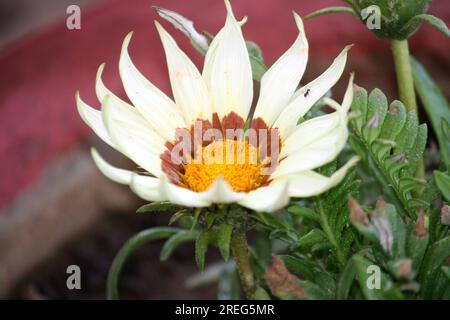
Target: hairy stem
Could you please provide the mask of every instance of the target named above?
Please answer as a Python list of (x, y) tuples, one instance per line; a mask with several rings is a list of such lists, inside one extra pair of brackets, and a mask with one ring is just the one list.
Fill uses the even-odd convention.
[(231, 249), (233, 254), (243, 290), (245, 294), (248, 299), (253, 299), (257, 288), (254, 276), (249, 257), (248, 245), (246, 235), (244, 231), (238, 231), (238, 230), (233, 233), (231, 240)]

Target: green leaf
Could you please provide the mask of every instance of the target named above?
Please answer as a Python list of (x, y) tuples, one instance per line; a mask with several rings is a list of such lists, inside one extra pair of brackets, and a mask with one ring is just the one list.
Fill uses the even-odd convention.
[(446, 201), (450, 201), (450, 176), (445, 173), (438, 171), (434, 171), (434, 173), (433, 173), (436, 185)]
[(310, 262), (292, 256), (286, 255), (279, 256), (283, 261), (288, 269), (292, 271), (292, 272), (305, 279), (313, 281), (315, 277), (314, 271), (315, 267), (315, 265)]
[(121, 273), (124, 265), (129, 256), (141, 246), (151, 241), (170, 237), (182, 231), (182, 229), (166, 227), (157, 227), (153, 228), (147, 229), (138, 233), (132, 237), (124, 244), (115, 257), (109, 271), (107, 281), (107, 299), (119, 299), (118, 287), (119, 279)]
[(217, 238), (217, 244), (221, 253), (221, 254), (225, 261), (228, 261), (230, 252), (230, 242), (233, 229), (233, 225), (227, 224), (221, 224), (218, 231)]
[(253, 79), (256, 81), (261, 81), (262, 78), (265, 73), (268, 69), (266, 65), (260, 60), (256, 57), (252, 56), (249, 56), (251, 65)]
[(423, 214), (424, 216), (419, 215), (419, 216), (415, 224), (410, 227), (407, 243), (406, 250), (407, 256), (411, 258), (413, 267), (416, 271), (420, 269), (426, 251), (428, 246), (430, 236), (429, 235), (427, 223), (424, 219), (429, 219)]
[(446, 277), (449, 282), (450, 280), (450, 266), (442, 266), (441, 269), (442, 271)]
[(388, 105), (386, 96), (379, 89), (375, 89), (369, 94), (366, 114), (365, 129), (363, 133), (365, 140), (367, 140), (369, 144), (372, 144), (374, 140), (378, 137), (381, 131), (382, 125), (386, 116), (388, 109)]
[(407, 213), (410, 217), (415, 218), (418, 208), (428, 208), (430, 204), (422, 199), (414, 198), (412, 192), (423, 187), (423, 181), (414, 179), (416, 169), (424, 151), (427, 138), (427, 129), (425, 124), (419, 126), (415, 112), (406, 113), (403, 104), (397, 101), (392, 102), (388, 110), (385, 95), (379, 90), (374, 90), (367, 98), (367, 92), (363, 89), (355, 86), (355, 97), (352, 104), (352, 111), (360, 116), (352, 119), (351, 124), (355, 134), (350, 141), (352, 146), (358, 154), (368, 154), (362, 158), (380, 185), (389, 201), (395, 204), (403, 213)]
[(392, 253), (394, 258), (399, 259), (405, 257), (406, 233), (405, 226), (401, 216), (397, 212), (394, 206), (385, 202), (384, 208), (376, 210), (379, 214), (386, 217), (391, 227), (394, 240), (392, 246)]
[(362, 291), (366, 299), (373, 300), (393, 300), (404, 299), (403, 295), (395, 286), (387, 274), (380, 269), (379, 271), (380, 280), (380, 284), (379, 288), (370, 286), (370, 284), (376, 284), (377, 271), (373, 271), (369, 268), (372, 266), (376, 270), (377, 265), (357, 254), (352, 257), (352, 258), (356, 272), (356, 275)]
[(202, 231), (198, 236), (195, 243), (195, 254), (196, 262), (200, 270), (202, 271), (204, 270), (205, 262), (205, 255), (207, 251), (208, 247), (210, 234), (209, 231)]
[(177, 233), (168, 239), (163, 246), (161, 250), (160, 256), (160, 260), (162, 261), (166, 261), (170, 256), (175, 249), (180, 245), (186, 242), (197, 240), (196, 239), (198, 235), (198, 232), (192, 231), (188, 231), (184, 230)]
[(252, 214), (251, 212), (251, 216), (254, 220), (258, 221), (263, 224), (273, 228), (276, 229), (282, 229), (282, 230), (286, 229), (285, 225), (284, 225), (277, 219), (272, 215), (268, 213), (262, 212), (253, 212)]
[(299, 205), (295, 205), (288, 208), (287, 211), (291, 214), (298, 217), (302, 217), (316, 221), (319, 221), (319, 217), (317, 213), (313, 210), (309, 208), (305, 207), (297, 206)]
[(300, 238), (297, 242), (298, 246), (311, 246), (318, 243), (323, 242), (326, 238), (326, 236), (321, 229), (313, 229), (305, 235)]
[(356, 275), (356, 271), (352, 259), (349, 259), (347, 263), (341, 273), (337, 284), (336, 298), (339, 300), (345, 300), (348, 298), (351, 287), (354, 281)]
[(419, 96), (422, 102), (426, 112), (430, 120), (438, 142), (442, 163), (446, 165), (450, 164), (450, 139), (445, 134), (443, 129), (443, 124), (447, 122), (447, 126), (444, 126), (448, 128), (448, 123), (450, 123), (450, 106), (444, 95), (422, 65), (416, 59), (412, 58), (411, 62), (415, 85)]
[(255, 300), (271, 300), (271, 298), (269, 294), (268, 294), (266, 290), (261, 287), (258, 287), (255, 292), (253, 298)]
[(450, 236), (447, 237), (438, 241), (431, 245), (427, 252), (423, 262), (423, 265), (421, 269), (420, 276), (421, 281), (422, 285), (421, 290), (425, 298), (429, 298), (434, 289), (436, 285), (436, 278), (437, 272), (443, 263), (450, 255)]
[(189, 209), (183, 209), (179, 211), (172, 215), (168, 223), (170, 225), (174, 224), (175, 223), (182, 218), (188, 215), (191, 215), (192, 213), (193, 212)]
[(137, 213), (158, 212), (165, 212), (174, 211), (182, 209), (182, 207), (178, 205), (174, 204), (170, 202), (162, 201), (164, 202), (154, 202), (141, 206), (138, 210), (137, 208)]
[(427, 22), (432, 26), (441, 32), (448, 37), (450, 37), (450, 31), (446, 25), (444, 21), (432, 15), (428, 14), (419, 14), (410, 19), (403, 27), (401, 32), (408, 34), (412, 32), (416, 29), (418, 24), (422, 22)]
[(253, 57), (261, 62), (263, 62), (263, 57), (262, 52), (259, 46), (255, 43), (251, 41), (246, 41), (246, 45), (249, 55), (249, 56)]
[(305, 17), (305, 19), (309, 19), (317, 17), (324, 15), (338, 13), (348, 13), (357, 16), (357, 15), (352, 8), (340, 6), (336, 6), (334, 7), (330, 7), (321, 9), (309, 14)]

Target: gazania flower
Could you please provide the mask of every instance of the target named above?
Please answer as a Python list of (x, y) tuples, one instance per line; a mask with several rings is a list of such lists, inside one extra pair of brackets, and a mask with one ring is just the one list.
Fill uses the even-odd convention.
[(144, 170), (144, 174), (116, 168), (109, 164), (93, 149), (92, 156), (99, 169), (108, 177), (118, 183), (129, 185), (136, 194), (148, 201), (167, 201), (187, 207), (206, 207), (212, 204), (235, 203), (253, 210), (271, 212), (279, 209), (287, 204), (290, 197), (308, 197), (320, 194), (338, 184), (357, 159), (353, 158), (330, 177), (321, 176), (315, 169), (335, 159), (347, 140), (347, 113), (353, 97), (352, 78), (341, 105), (330, 99), (325, 100), (336, 111), (298, 124), (298, 120), (337, 82), (343, 72), (349, 47), (345, 48), (324, 73), (312, 82), (296, 90), (306, 67), (308, 56), (308, 45), (301, 18), (293, 14), (300, 33), (292, 45), (262, 77), (260, 93), (253, 116), (249, 118), (253, 97), (252, 72), (248, 53), (239, 22), (235, 19), (229, 2), (225, 1), (228, 13), (225, 25), (213, 40), (208, 49), (202, 74), (159, 23), (155, 22), (165, 50), (174, 100), (166, 96), (139, 72), (129, 56), (128, 47), (132, 34), (125, 37), (119, 63), (120, 75), (126, 92), (132, 104), (123, 101), (106, 88), (101, 79), (103, 64), (99, 69), (96, 82), (96, 92), (102, 107), (101, 112), (85, 104), (77, 94), (77, 104), (80, 115), (101, 139), (132, 160)]

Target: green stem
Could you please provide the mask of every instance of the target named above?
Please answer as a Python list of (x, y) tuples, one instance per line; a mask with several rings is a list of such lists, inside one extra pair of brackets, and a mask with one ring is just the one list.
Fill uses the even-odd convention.
[(408, 44), (408, 40), (396, 40), (392, 39), (391, 44), (397, 79), (398, 88), (400, 100), (405, 106), (408, 111), (415, 111), (417, 115), (417, 105), (414, 87), (414, 85)]
[[(397, 78), (397, 82), (400, 100), (405, 106), (408, 112), (414, 111), (418, 117), (418, 110), (415, 92), (409, 49), (408, 40), (399, 40), (391, 39), (391, 45)], [(415, 174), (415, 178), (424, 179), (425, 177), (425, 173), (423, 159), (418, 163), (418, 168)], [(417, 196), (421, 194), (420, 190), (414, 190), (414, 195)]]
[(232, 236), (230, 244), (231, 248), (233, 254), (243, 290), (245, 294), (248, 299), (253, 299), (257, 288), (249, 257), (248, 245), (246, 235), (244, 231), (235, 231)]

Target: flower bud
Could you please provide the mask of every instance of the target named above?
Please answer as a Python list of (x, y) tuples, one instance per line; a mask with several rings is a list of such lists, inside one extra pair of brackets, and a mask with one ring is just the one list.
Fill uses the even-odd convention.
[(359, 16), (378, 37), (402, 40), (407, 38), (415, 31), (416, 31), (421, 21), (418, 19), (410, 20), (419, 15), (423, 14), (427, 11), (430, 0), (359, 0), (355, 1), (355, 6), (359, 11)]

